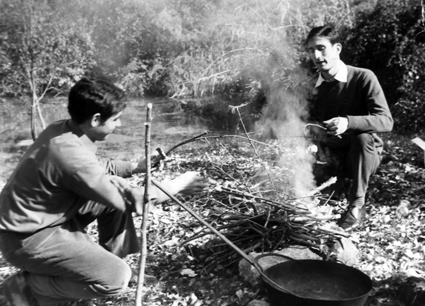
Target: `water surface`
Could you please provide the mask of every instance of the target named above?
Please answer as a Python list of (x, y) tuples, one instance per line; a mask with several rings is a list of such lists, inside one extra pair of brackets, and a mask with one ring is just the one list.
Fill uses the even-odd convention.
[[(147, 104), (152, 102), (151, 145), (152, 149), (160, 147), (165, 150), (183, 139), (202, 133), (206, 129), (200, 124), (198, 119), (186, 115), (178, 102), (166, 99), (148, 99), (144, 98), (130, 101), (122, 116), (122, 126), (116, 129), (113, 134), (109, 136), (107, 141), (98, 144), (98, 155), (104, 158), (109, 158), (129, 160), (145, 155), (145, 128)], [(29, 107), (21, 101), (11, 99), (0, 102), (0, 165), (0, 185), (4, 184), (16, 166), (20, 158), (31, 143), (30, 118)], [(67, 112), (67, 99), (63, 97), (50, 100), (40, 106), (47, 125), (57, 120), (70, 118)]]

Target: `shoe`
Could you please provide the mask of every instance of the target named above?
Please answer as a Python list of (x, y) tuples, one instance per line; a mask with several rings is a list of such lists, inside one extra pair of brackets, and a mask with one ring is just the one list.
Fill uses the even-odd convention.
[(7, 302), (8, 306), (38, 306), (37, 302), (33, 296), (27, 283), (26, 276), (26, 272), (19, 272), (7, 278), (3, 281), (1, 290), (4, 297)]
[(346, 231), (350, 231), (355, 229), (359, 227), (363, 221), (366, 214), (366, 211), (365, 207), (352, 207), (347, 210), (347, 211), (342, 217), (338, 223), (338, 226), (345, 230)]

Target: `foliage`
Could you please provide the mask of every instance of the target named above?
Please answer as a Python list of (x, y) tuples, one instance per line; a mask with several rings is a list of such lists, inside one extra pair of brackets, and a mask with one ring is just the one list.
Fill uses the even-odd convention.
[[(1, 2), (0, 17), (1, 22), (0, 31), (2, 63), (6, 69), (2, 70), (2, 94), (25, 95), (34, 90), (39, 97), (49, 86), (58, 91), (65, 84), (71, 84), (75, 79), (79, 79), (86, 69), (94, 65), (91, 57), (92, 47), (90, 37), (86, 31), (82, 31), (85, 26), (84, 19), (78, 18), (78, 14), (73, 15), (71, 11), (59, 11), (49, 5), (48, 1), (29, 1), (7, 0)], [(68, 5), (66, 9), (72, 7)]]
[(352, 64), (372, 69), (381, 81), (396, 119), (396, 129), (418, 131), (424, 128), (420, 120), (409, 120), (413, 117), (418, 118), (424, 109), (422, 81), (424, 60), (422, 55), (424, 40), (420, 0), (372, 0), (322, 0), (318, 1), (298, 0), (175, 0), (121, 1), (119, 5), (113, 0), (84, 1), (76, 0), (71, 3), (65, 0), (41, 1), (4, 0), (0, 4), (0, 95), (26, 95), (32, 92), (28, 70), (33, 70), (33, 80), (37, 80), (36, 92), (40, 97), (46, 89), (52, 94), (64, 91), (84, 74), (110, 77), (130, 94), (136, 96), (149, 95), (173, 97), (178, 100), (216, 96), (236, 104), (252, 102), (251, 116), (259, 117), (264, 103), (257, 97), (265, 97), (268, 103), (277, 105), (280, 93), (275, 93), (276, 87), (282, 90), (291, 89), (309, 76), (309, 63), (304, 48), (304, 39), (311, 27), (331, 23), (346, 30), (343, 59)]
[(46, 128), (40, 105), (40, 101), (48, 91), (60, 90), (60, 86), (68, 81), (70, 77), (82, 76), (85, 66), (90, 62), (86, 60), (90, 54), (87, 49), (86, 37), (82, 37), (78, 31), (81, 26), (78, 19), (70, 20), (51, 8), (47, 1), (27, 1), (9, 0), (1, 2), (2, 22), (0, 28), (2, 35), (1, 52), (6, 68), (3, 74), (3, 90), (5, 94), (26, 95), (31, 96), (31, 131), (33, 139), (37, 138), (38, 130), (37, 125), (39, 121), (42, 129)]
[(356, 23), (349, 33), (345, 44), (347, 49), (346, 56), (350, 63), (373, 70), (379, 78), (385, 92), (395, 118), (395, 129), (399, 131), (412, 131), (419, 132), (425, 128), (421, 115), (425, 110), (422, 101), (424, 97), (423, 81), (425, 76), (425, 59), (423, 55), (425, 36), (424, 29), (421, 23), (421, 2), (417, 0), (386, 0), (378, 2), (374, 9), (360, 12), (356, 19)]
[[(41, 18), (37, 24), (39, 29), (34, 33), (40, 45), (46, 54), (54, 52), (58, 56), (64, 56), (65, 50), (60, 46), (67, 45), (69, 52), (65, 55), (72, 56), (79, 62), (73, 66), (81, 72), (67, 70), (72, 77), (79, 78), (82, 70), (86, 71), (93, 69), (96, 59), (97, 67), (93, 72), (113, 76), (117, 82), (132, 93), (140, 95), (144, 92), (180, 96), (200, 96), (217, 93), (228, 85), (244, 82), (242, 87), (249, 86), (253, 81), (261, 82), (269, 68), (273, 68), (273, 74), (285, 74), (288, 78), (288, 73), (296, 64), (303, 51), (297, 44), (301, 42), (309, 26), (331, 20), (337, 22), (343, 20), (350, 22), (348, 2), (343, 0), (324, 0), (319, 2), (286, 0), (260, 1), (247, 0), (229, 1), (198, 1), (192, 0), (170, 1), (125, 1), (116, 6), (116, 1), (106, 0), (92, 2), (76, 1), (71, 4), (58, 0), (49, 2), (42, 2), (35, 9)], [(15, 29), (24, 27), (29, 18), (19, 10), (19, 0), (2, 1), (4, 22), (1, 33), (11, 48), (2, 48), (1, 56), (8, 51), (4, 66), (10, 80), (15, 80), (8, 63), (18, 53), (19, 39), (24, 33), (17, 31), (13, 40), (9, 34)], [(40, 36), (43, 30), (50, 36)], [(66, 62), (59, 62), (58, 69)], [(9, 87), (3, 86), (3, 92)]]

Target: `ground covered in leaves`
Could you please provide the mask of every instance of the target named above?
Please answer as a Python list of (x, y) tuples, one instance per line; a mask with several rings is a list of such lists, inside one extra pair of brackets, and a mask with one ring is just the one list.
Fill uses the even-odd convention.
[[(245, 252), (266, 252), (297, 244), (316, 246), (335, 235), (322, 230), (317, 225), (333, 224), (345, 203), (333, 203), (329, 199), (313, 217), (302, 213), (303, 223), (293, 223), (299, 210), (290, 208), (285, 204), (298, 205), (291, 191), (291, 178), (297, 170), (293, 163), (298, 157), (293, 143), (289, 141), (284, 145), (273, 142), (250, 142), (244, 137), (213, 137), (180, 147), (154, 176), (159, 180), (193, 170), (201, 172), (212, 185), (203, 195), (181, 199), (208, 222), (225, 234)], [(374, 288), (366, 306), (400, 305), (397, 298), (397, 290), (410, 276), (425, 277), (424, 245), (425, 233), (422, 225), (425, 214), (424, 188), (425, 176), (423, 152), (410, 142), (410, 138), (387, 136), (383, 163), (371, 182), (368, 197), (367, 219), (361, 228), (351, 233), (350, 238), (360, 251), (359, 269), (371, 277)], [(254, 300), (268, 301), (266, 294), (262, 287), (252, 287), (239, 276), (237, 264), (240, 257), (178, 205), (170, 201), (159, 206), (150, 208), (148, 231), (148, 248), (146, 273), (156, 277), (157, 281), (148, 282), (143, 289), (144, 305), (168, 305), (172, 306), (205, 305), (229, 306), (247, 305)], [(132, 283), (124, 294), (114, 299), (94, 301), (94, 305), (134, 305), (136, 286)], [(0, 279), (16, 271), (1, 260)], [(139, 254), (126, 257), (131, 267), (137, 270), (139, 262)], [(130, 184), (140, 185), (142, 177), (131, 177)], [(97, 227), (93, 226), (87, 229), (95, 239)], [(141, 226), (141, 217), (135, 217), (137, 227)], [(405, 206), (397, 209), (402, 201)], [(235, 191), (241, 191), (246, 194), (239, 194)]]

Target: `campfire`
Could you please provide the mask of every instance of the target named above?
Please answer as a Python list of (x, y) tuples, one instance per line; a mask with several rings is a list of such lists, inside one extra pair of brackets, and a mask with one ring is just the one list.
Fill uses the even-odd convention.
[[(293, 144), (283, 146), (287, 150), (282, 150), (282, 144), (275, 141), (266, 143), (256, 142), (257, 151), (253, 154), (249, 138), (241, 136), (203, 136), (194, 138), (194, 140), (202, 140), (203, 145), (198, 141), (193, 152), (197, 171), (201, 170), (210, 181), (212, 187), (203, 195), (191, 200), (191, 207), (210, 224), (240, 249), (246, 253), (255, 252), (272, 252), (289, 246), (298, 245), (307, 247), (327, 260), (332, 260), (332, 245), (341, 238), (350, 236), (335, 225), (345, 204), (321, 192), (336, 182), (335, 176), (317, 187), (307, 191), (294, 193), (291, 186), (291, 179), (293, 172), (294, 148)], [(210, 271), (219, 265), (230, 266), (240, 260), (240, 256), (230, 247), (206, 227), (193, 225), (196, 231), (180, 240), (180, 245), (185, 247), (196, 257), (203, 253), (202, 260), (206, 261), (205, 272)], [(172, 170), (176, 167), (188, 167), (184, 157), (176, 155), (166, 162), (164, 168)], [(227, 160), (218, 159), (214, 154), (215, 150), (226, 151)], [(203, 247), (207, 254), (198, 251), (199, 241), (204, 241)], [(257, 163), (260, 156), (263, 164)], [(240, 155), (235, 155), (236, 150)]]

